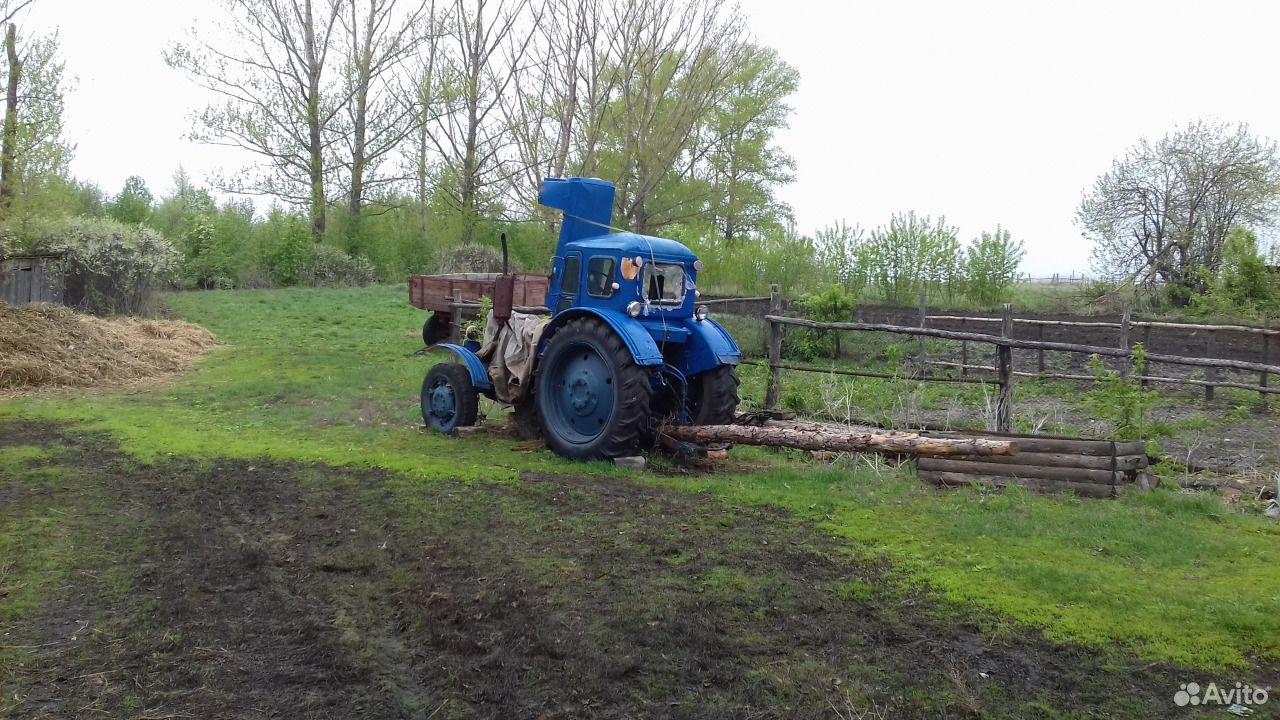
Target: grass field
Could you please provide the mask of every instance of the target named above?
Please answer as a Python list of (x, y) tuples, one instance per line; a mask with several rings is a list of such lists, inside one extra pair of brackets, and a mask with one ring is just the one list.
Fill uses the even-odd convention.
[[(111, 661), (110, 634), (140, 624), (124, 643), (130, 658), (168, 657), (178, 675), (218, 638), (215, 627), (184, 625), (197, 611), (146, 618), (158, 596), (192, 603), (187, 581), (236, 588), (240, 574), (191, 536), (235, 537), (255, 592), (283, 588), (271, 607), (298, 605), (295, 621), (332, 640), (330, 650), (392, 718), (448, 707), (441, 717), (537, 715), (569, 680), (611, 662), (623, 664), (605, 685), (587, 685), (572, 716), (609, 716), (591, 701), (644, 713), (677, 701), (688, 717), (741, 716), (743, 708), (767, 707), (774, 716), (834, 717), (832, 710), (895, 707), (904, 717), (982, 714), (989, 717), (1170, 716), (1179, 677), (1275, 684), (1280, 675), (1280, 524), (1229, 510), (1214, 496), (1158, 491), (1105, 502), (1005, 493), (939, 492), (872, 457), (819, 465), (799, 455), (738, 448), (726, 469), (690, 475), (658, 462), (658, 472), (636, 473), (601, 464), (573, 464), (496, 434), (451, 441), (420, 429), (417, 387), (432, 360), (419, 355), (422, 316), (406, 304), (403, 286), (365, 289), (186, 293), (165, 298), (175, 314), (211, 329), (224, 344), (178, 382), (146, 391), (0, 400), (0, 606), (0, 687), (0, 710), (14, 717), (59, 716), (65, 706), (31, 701), (63, 662)], [(524, 671), (505, 666), (503, 692), (476, 690), (492, 640), (521, 624), (549, 623), (573, 641), (558, 650), (530, 650)], [(72, 657), (39, 649), (75, 614), (107, 613), (100, 648)], [(220, 675), (179, 681), (161, 672), (147, 691), (109, 688), (111, 716), (141, 716), (159, 705), (164, 682), (238, 683)], [(474, 591), (481, 610), (443, 613), (442, 605)], [(512, 695), (511, 684), (538, 689), (537, 697)], [(155, 548), (166, 548), (183, 573), (175, 573)], [(298, 573), (306, 559), (331, 572)], [(250, 602), (237, 612), (254, 617), (262, 608)]]

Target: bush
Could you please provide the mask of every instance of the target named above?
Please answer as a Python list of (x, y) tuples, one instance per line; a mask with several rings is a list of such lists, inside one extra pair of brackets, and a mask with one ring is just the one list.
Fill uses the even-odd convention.
[(1223, 246), (1221, 267), (1216, 274), (1204, 274), (1203, 279), (1207, 289), (1204, 294), (1190, 297), (1191, 304), (1201, 316), (1249, 317), (1255, 317), (1273, 313), (1280, 308), (1280, 285), (1268, 270), (1266, 259), (1260, 254), (1256, 234), (1238, 227), (1231, 230)]
[(328, 245), (316, 244), (307, 271), (308, 284), (314, 286), (364, 286), (374, 282), (377, 277), (373, 266), (365, 257), (351, 257), (339, 249)]
[[(1113, 426), (1115, 438), (1123, 440), (1150, 440), (1155, 428), (1149, 414), (1160, 397), (1157, 392), (1144, 389), (1139, 381), (1113, 370), (1106, 369), (1100, 357), (1095, 354), (1089, 357), (1089, 369), (1096, 379), (1097, 385), (1085, 395), (1085, 406), (1093, 416), (1108, 422)], [(1131, 357), (1133, 375), (1144, 375), (1146, 370), (1146, 350), (1140, 342), (1134, 347)]]
[(1009, 230), (998, 227), (994, 234), (984, 233), (966, 249), (964, 263), (967, 297), (981, 305), (993, 305), (1009, 300), (1009, 290), (1017, 276), (1018, 268), (1025, 254), (1023, 242), (1013, 242)]
[[(820, 322), (848, 322), (856, 305), (856, 298), (844, 290), (843, 286), (833, 284), (813, 293), (803, 295), (798, 304), (807, 318)], [(822, 354), (837, 359), (841, 353), (839, 332), (834, 332), (792, 327), (784, 340), (784, 350), (794, 357), (811, 360)]]
[(182, 264), (182, 275), (187, 282), (201, 289), (229, 289), (236, 286), (232, 254), (218, 243), (213, 225), (203, 220), (195, 222), (182, 236), (181, 243), (185, 257)]
[(502, 271), (502, 259), (500, 250), (487, 246), (476, 244), (466, 244), (448, 250), (444, 255), (440, 264), (440, 273), (498, 273)]
[(64, 278), (68, 304), (95, 314), (140, 314), (149, 309), (152, 291), (156, 286), (174, 281), (177, 276), (180, 255), (174, 247), (153, 230), (139, 226), (129, 226), (112, 220), (82, 218), (69, 221), (40, 245), (39, 251), (63, 254), (56, 264)]

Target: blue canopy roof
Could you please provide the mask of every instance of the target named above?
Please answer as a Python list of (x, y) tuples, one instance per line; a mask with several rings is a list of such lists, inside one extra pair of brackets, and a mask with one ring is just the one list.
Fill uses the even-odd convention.
[(569, 243), (567, 247), (584, 250), (600, 250), (619, 253), (623, 256), (638, 255), (645, 258), (652, 256), (662, 259), (684, 261), (691, 261), (697, 258), (684, 244), (670, 239), (648, 236), (630, 232), (622, 232), (584, 238)]

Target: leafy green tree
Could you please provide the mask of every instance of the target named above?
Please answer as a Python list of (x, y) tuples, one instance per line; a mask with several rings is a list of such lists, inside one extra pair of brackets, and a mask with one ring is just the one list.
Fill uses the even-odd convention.
[(984, 233), (966, 249), (964, 261), (965, 291), (969, 298), (982, 305), (992, 305), (1006, 300), (1010, 289), (1017, 276), (1018, 269), (1026, 253), (1022, 241), (1013, 242), (1010, 231), (998, 226), (994, 233)]
[[(833, 284), (801, 297), (800, 304), (808, 317), (819, 322), (848, 322), (857, 304), (855, 296), (847, 292), (841, 285)], [(837, 359), (841, 353), (840, 332), (821, 333), (826, 336), (824, 340), (832, 357)]]
[(787, 126), (791, 110), (786, 101), (799, 87), (799, 74), (770, 48), (747, 44), (740, 55), (737, 65), (723, 89), (724, 95), (701, 130), (699, 144), (710, 144), (705, 171), (714, 197), (714, 217), (723, 238), (730, 243), (759, 233), (767, 227), (780, 225), (790, 214), (790, 209), (776, 198), (775, 189), (794, 179), (795, 161), (774, 143), (776, 132)]
[(815, 234), (815, 241), (821, 264), (832, 271), (839, 282), (856, 298), (868, 284), (866, 263), (862, 262), (863, 244), (867, 238), (861, 226), (851, 225), (844, 221), (839, 221), (831, 225), (819, 229)]
[(28, 244), (35, 241), (43, 231), (38, 228), (65, 215), (72, 202), (73, 189), (69, 174), (69, 165), (74, 149), (64, 136), (64, 67), (57, 34), (53, 34), (21, 43), (20, 54), (9, 66), (17, 69), (14, 106), (4, 163), (8, 165), (7, 175), (0, 183), (4, 188), (4, 218), (12, 229)]
[(146, 221), (151, 215), (153, 203), (153, 197), (142, 178), (138, 176), (132, 176), (127, 178), (120, 193), (114, 197), (107, 207), (107, 213), (112, 219), (125, 224), (140, 224)]
[(1199, 122), (1181, 128), (1155, 143), (1144, 139), (1116, 161), (1108, 172), (1100, 176), (1077, 210), (1077, 222), (1086, 238), (1094, 242), (1092, 264), (1101, 277), (1111, 280), (1144, 283), (1165, 282), (1173, 291), (1170, 296), (1184, 300), (1204, 289), (1205, 278), (1219, 270), (1225, 241), (1232, 227), (1268, 223), (1280, 208), (1280, 151), (1273, 141), (1252, 136), (1247, 126)]
[(960, 250), (956, 228), (947, 225), (944, 217), (933, 219), (928, 216), (919, 216), (912, 212), (893, 215), (888, 226), (875, 229), (860, 247), (858, 255), (859, 270), (888, 302), (902, 302), (911, 299), (921, 290), (935, 288), (953, 292), (960, 275)]
[(1221, 266), (1218, 272), (1203, 279), (1208, 291), (1192, 298), (1192, 303), (1202, 314), (1223, 316), (1258, 315), (1273, 313), (1280, 310), (1280, 279), (1268, 269), (1266, 260), (1260, 252), (1257, 236), (1245, 228), (1237, 227), (1232, 229), (1223, 245)]

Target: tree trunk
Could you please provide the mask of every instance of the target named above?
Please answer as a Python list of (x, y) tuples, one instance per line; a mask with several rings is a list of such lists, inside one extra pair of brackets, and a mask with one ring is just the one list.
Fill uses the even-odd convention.
[(320, 115), (321, 73), (311, 2), (307, 0), (304, 7), (305, 19), (303, 31), (307, 64), (308, 93), (306, 111), (308, 138), (310, 193), (310, 211), (313, 241), (320, 242), (323, 238), (326, 228), (326, 200), (324, 184), (324, 164), (322, 131)]
[(0, 208), (6, 211), (11, 207), (15, 192), (16, 181), (15, 170), (17, 132), (18, 88), (22, 70), (22, 63), (16, 51), (16, 25), (11, 23), (6, 30), (5, 46), (8, 63), (8, 76), (2, 147), (0, 151)]
[(1008, 455), (1016, 452), (1014, 443), (1009, 441), (969, 438), (949, 438), (927, 437), (912, 433), (875, 433), (854, 431), (814, 430), (769, 426), (762, 427), (731, 425), (718, 426), (666, 426), (663, 433), (677, 440), (698, 443), (732, 443), (819, 451), (850, 452), (870, 451), (901, 455)]

